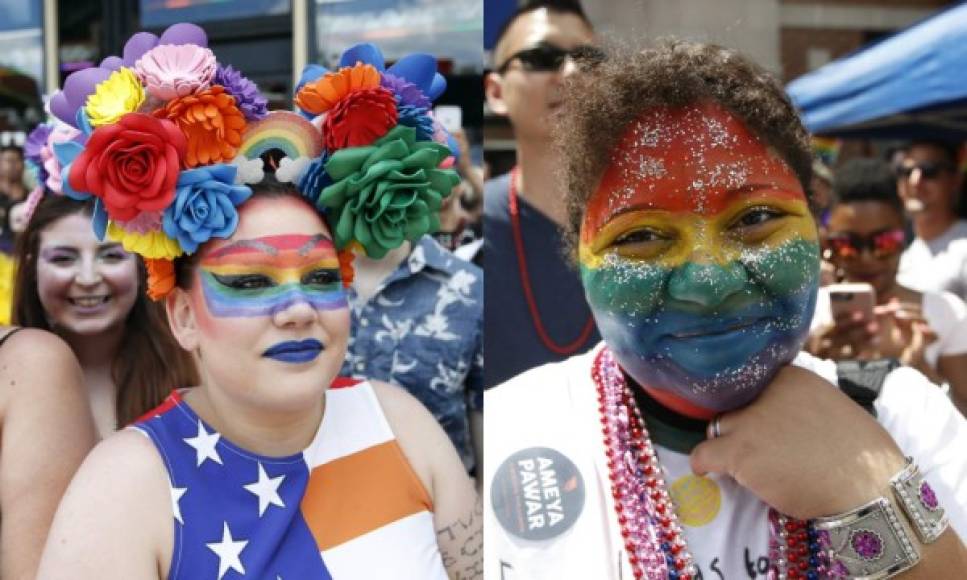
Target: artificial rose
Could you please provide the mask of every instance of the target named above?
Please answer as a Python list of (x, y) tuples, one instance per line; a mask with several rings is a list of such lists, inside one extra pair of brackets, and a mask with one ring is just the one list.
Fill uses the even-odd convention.
[(322, 125), (326, 148), (329, 152), (344, 148), (369, 145), (378, 138), (386, 135), (390, 128), (397, 124), (397, 105), (395, 97), (385, 88), (377, 87), (370, 89), (360, 89), (353, 92), (336, 104), (327, 115)]
[(71, 165), (68, 180), (70, 187), (79, 192), (87, 192), (101, 199), (110, 219), (128, 222), (144, 211), (154, 212), (162, 210), (170, 204), (175, 194), (175, 187), (187, 146), (186, 138), (174, 123), (139, 113), (129, 113), (120, 118), (117, 123), (100, 127), (95, 130), (81, 152)]
[(218, 164), (185, 171), (179, 177), (175, 202), (165, 210), (163, 218), (163, 229), (168, 236), (177, 240), (182, 249), (189, 254), (195, 252), (198, 246), (212, 238), (226, 238), (231, 236), (238, 224), (237, 206), (250, 197), (253, 191), (248, 187), (233, 184), (237, 168), (232, 165)]
[(371, 146), (338, 150), (332, 154), (324, 167), (334, 183), (322, 190), (317, 203), (318, 207), (329, 210), (337, 248), (343, 249), (352, 241), (357, 241), (369, 257), (378, 259), (407, 240), (412, 241), (439, 228), (439, 212), (442, 201), (459, 181), (456, 171), (438, 169), (439, 163), (450, 155), (449, 149), (432, 141), (417, 141), (414, 128), (398, 125)]

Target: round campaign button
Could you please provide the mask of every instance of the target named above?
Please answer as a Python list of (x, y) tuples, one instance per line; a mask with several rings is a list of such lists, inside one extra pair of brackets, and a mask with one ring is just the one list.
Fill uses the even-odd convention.
[(585, 498), (585, 487), (580, 473), (572, 461), (556, 450), (544, 447), (532, 447), (515, 452), (502, 463), (493, 476), (491, 488), (491, 500), (493, 509), (498, 521), (507, 532), (521, 539), (538, 541), (551, 539), (562, 534), (572, 526), (583, 510)]

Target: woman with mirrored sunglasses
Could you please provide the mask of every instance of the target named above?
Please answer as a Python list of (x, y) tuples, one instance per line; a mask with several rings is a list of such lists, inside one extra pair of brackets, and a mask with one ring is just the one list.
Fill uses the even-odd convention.
[(810, 343), (813, 353), (832, 359), (860, 359), (895, 358), (904, 364), (915, 368), (939, 384), (948, 383), (960, 408), (964, 410), (967, 397), (967, 306), (956, 296), (947, 292), (918, 292), (898, 283), (896, 276), (906, 237), (902, 202), (897, 194), (895, 182), (887, 164), (876, 159), (855, 159), (846, 163), (837, 173), (834, 187), (836, 199), (830, 213), (823, 255), (836, 266), (838, 281), (870, 284), (874, 290), (876, 302), (873, 321), (848, 312), (837, 317), (833, 317), (828, 291), (820, 290)]

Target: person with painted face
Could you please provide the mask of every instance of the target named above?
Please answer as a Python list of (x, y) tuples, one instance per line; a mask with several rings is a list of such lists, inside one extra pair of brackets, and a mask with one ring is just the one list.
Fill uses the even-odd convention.
[(896, 169), (898, 190), (916, 237), (902, 255), (899, 268), (899, 278), (902, 283), (917, 290), (946, 291), (954, 293), (963, 300), (967, 300), (967, 220), (959, 219), (957, 213), (958, 197), (963, 181), (963, 172), (958, 168), (960, 144), (941, 141), (916, 141), (905, 146)]
[[(147, 256), (149, 296), (163, 301), (174, 338), (199, 361), (200, 383), (175, 389), (164, 403), (133, 426), (106, 439), (87, 458), (59, 508), (39, 572), (41, 579), (336, 578), (436, 579), (480, 576), (481, 509), (473, 486), (454, 447), (426, 409), (402, 389), (373, 381), (336, 379), (350, 340), (350, 316), (345, 289), (353, 280), (353, 251), (374, 257), (426, 233), (457, 175), (439, 167), (451, 153), (440, 141), (411, 127), (395, 105), (406, 98), (419, 99), (435, 80), (436, 63), (424, 55), (405, 57), (387, 71), (375, 46), (359, 44), (337, 70), (324, 69), (301, 86), (295, 97), (303, 110), (329, 113), (319, 127), (294, 111), (267, 112), (255, 85), (233, 70), (208, 80), (196, 71), (170, 68), (213, 59), (201, 28), (180, 23), (157, 37), (142, 32), (123, 51), (138, 69), (166, 62), (167, 78), (178, 77), (180, 90), (166, 94), (164, 83), (143, 72), (133, 79), (160, 100), (149, 113), (137, 109), (93, 130), (65, 172), (73, 196), (93, 195), (105, 214), (93, 224)], [(172, 185), (148, 201), (111, 173), (132, 170), (130, 184), (137, 185), (143, 167), (151, 169), (142, 181)]]
[(809, 344), (809, 351), (821, 357), (842, 360), (893, 358), (918, 370), (937, 384), (949, 384), (952, 399), (963, 412), (967, 407), (967, 308), (958, 297), (948, 292), (915, 291), (897, 282), (897, 270), (905, 238), (903, 203), (898, 196), (894, 174), (887, 162), (875, 159), (852, 159), (837, 170), (835, 181), (835, 203), (831, 206), (823, 252), (836, 268), (838, 281), (871, 284), (876, 298), (875, 319), (866, 320), (847, 311), (834, 318), (828, 291), (820, 287)]
[(92, 412), (101, 438), (134, 421), (160, 403), (174, 386), (195, 381), (197, 376), (191, 359), (176, 344), (164, 321), (164, 313), (144, 295), (146, 275), (141, 259), (125, 250), (119, 242), (108, 239), (99, 242), (91, 228), (92, 202), (80, 202), (49, 192), (39, 203), (20, 238), (17, 251), (19, 267), (16, 274), (12, 317), (17, 325), (54, 332), (69, 345), (81, 364)]
[(485, 438), (485, 575), (528, 578), (820, 578), (849, 576), (924, 578), (950, 577), (967, 566), (962, 536), (967, 534), (966, 458), (958, 451), (967, 440), (967, 424), (942, 393), (916, 372), (898, 368), (881, 381), (879, 396), (864, 388), (875, 418), (841, 391), (835, 365), (802, 353), (816, 299), (821, 251), (809, 196), (811, 161), (806, 131), (777, 81), (741, 55), (720, 47), (676, 41), (638, 52), (616, 52), (569, 83), (559, 129), (569, 200), (568, 234), (603, 342), (588, 353), (526, 372), (486, 393)]

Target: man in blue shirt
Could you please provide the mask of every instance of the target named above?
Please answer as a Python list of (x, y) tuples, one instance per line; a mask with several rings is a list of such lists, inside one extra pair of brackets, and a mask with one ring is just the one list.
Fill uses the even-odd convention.
[(348, 293), (352, 316), (351, 337), (341, 375), (377, 379), (404, 387), (427, 407), (447, 432), (470, 472), (480, 454), (480, 435), (483, 383), (483, 274), (478, 267), (456, 257), (427, 235), (414, 243), (405, 243), (378, 261), (357, 255), (354, 263), (355, 279)]
[(485, 371), (485, 383), (490, 388), (528, 369), (587, 350), (599, 341), (578, 275), (564, 255), (564, 244), (558, 228), (565, 220), (564, 196), (555, 180), (559, 164), (552, 150), (550, 133), (554, 113), (560, 104), (564, 79), (578, 70), (580, 62), (596, 55), (593, 30), (578, 1), (540, 0), (526, 3), (505, 24), (493, 51), (494, 70), (484, 80), (488, 104), (496, 114), (507, 117), (513, 126), (516, 141), (517, 167), (509, 174), (490, 180), (485, 187), (483, 260), (487, 271), (485, 337), (489, 361)]

